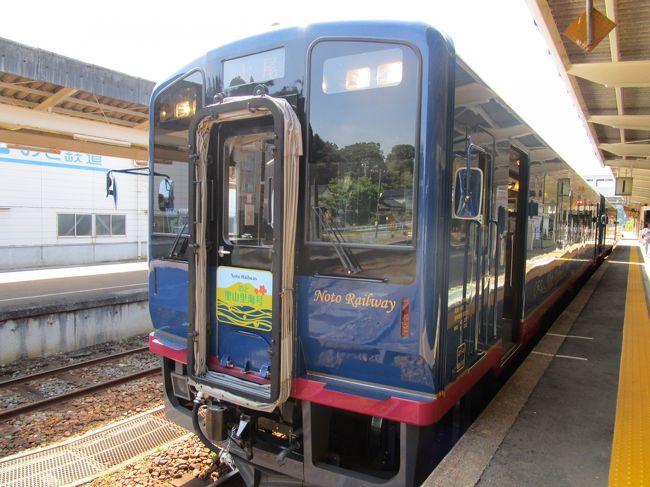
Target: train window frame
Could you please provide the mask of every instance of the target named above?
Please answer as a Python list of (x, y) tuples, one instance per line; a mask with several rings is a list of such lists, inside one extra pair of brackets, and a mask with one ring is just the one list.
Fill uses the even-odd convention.
[[(271, 119), (271, 124), (261, 123), (257, 126), (250, 127), (243, 131), (232, 128), (232, 124), (227, 127), (224, 132), (219, 133), (220, 140), (218, 149), (220, 156), (221, 166), (217, 170), (222, 172), (222, 199), (221, 230), (220, 240), (234, 247), (241, 247), (257, 249), (273, 249), (273, 238), (253, 239), (249, 241), (243, 238), (234, 238), (229, 232), (230, 228), (230, 177), (226, 174), (226, 170), (235, 167), (241, 168), (241, 165), (233, 166), (226, 164), (226, 145), (229, 140), (244, 137), (269, 135), (268, 140), (278, 135), (273, 131), (272, 117), (267, 117)], [(254, 206), (253, 210), (256, 217), (265, 219), (265, 223), (268, 223), (272, 232), (273, 226), (273, 198), (275, 193), (271, 185), (271, 195), (268, 194), (266, 185), (269, 180), (268, 174), (266, 174), (263, 182), (255, 181), (263, 193), (262, 199), (264, 204), (272, 203), (262, 208), (269, 213), (258, 214), (259, 206)], [(275, 164), (276, 147), (272, 148), (273, 157), (263, 164), (268, 166), (271, 161)], [(271, 217), (271, 222), (266, 221), (266, 217)], [(236, 197), (240, 198), (241, 194), (237, 192)], [(274, 176), (271, 172), (271, 182)], [(253, 244), (254, 239), (259, 241)]]
[[(424, 70), (422, 54), (418, 46), (410, 42), (396, 39), (377, 37), (372, 38), (358, 37), (333, 37), (329, 36), (315, 39), (308, 48), (306, 76), (307, 96), (307, 102), (305, 108), (305, 115), (307, 122), (307, 126), (311, 126), (312, 94), (312, 87), (313, 75), (312, 70), (314, 50), (319, 44), (331, 42), (375, 44), (383, 44), (388, 49), (398, 47), (407, 48), (411, 50), (415, 58), (417, 70), (416, 77), (414, 143), (412, 198), (412, 221), (411, 238), (409, 244), (372, 244), (353, 242), (345, 242), (340, 245), (347, 248), (391, 250), (405, 252), (412, 252), (417, 246), (419, 205), (418, 184), (422, 158), (419, 150), (421, 137), (422, 113), (422, 91)], [(311, 139), (307, 134), (305, 146), (305, 178), (307, 189), (303, 197), (305, 208), (311, 208), (311, 194), (309, 181), (311, 177)], [(303, 217), (303, 224), (305, 229), (303, 237), (303, 244), (316, 247), (330, 247), (332, 242), (311, 239), (309, 230), (310, 224), (311, 212), (305, 211)]]
[[(197, 97), (197, 105), (195, 109), (195, 113), (206, 105), (206, 76), (204, 70), (200, 67), (194, 67), (183, 73), (179, 73), (178, 77), (174, 79), (167, 84), (162, 86), (153, 94), (150, 106), (150, 114), (153, 114), (150, 122), (152, 127), (151, 138), (152, 147), (150, 151), (149, 160), (150, 173), (149, 178), (149, 191), (153, 196), (158, 190), (158, 186), (155, 182), (156, 167), (166, 166), (161, 162), (157, 162), (156, 153), (156, 128), (158, 124), (156, 107), (161, 98), (169, 94), (182, 82), (198, 74), (201, 80), (200, 92)], [(158, 198), (149, 197), (149, 216), (148, 221), (150, 230), (149, 255), (149, 260), (169, 260), (187, 263), (190, 259), (186, 251), (181, 254), (175, 252), (180, 237), (189, 240), (190, 231), (187, 222), (177, 233), (153, 232), (153, 226), (154, 214), (157, 207), (154, 203)], [(155, 235), (173, 238), (173, 243), (167, 254), (153, 256), (151, 247)], [(189, 189), (189, 149), (185, 161), (169, 161), (180, 163), (186, 162), (187, 166), (188, 187)], [(189, 212), (189, 192), (187, 204)], [(186, 119), (191, 122), (192, 115)], [(189, 139), (185, 141), (189, 148)], [(189, 135), (189, 122), (187, 129)]]

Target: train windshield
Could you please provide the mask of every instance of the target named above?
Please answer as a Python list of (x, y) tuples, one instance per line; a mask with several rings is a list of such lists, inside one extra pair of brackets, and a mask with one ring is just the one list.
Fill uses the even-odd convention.
[(419, 65), (417, 56), (412, 49), (404, 45), (375, 42), (325, 41), (317, 44), (312, 51), (309, 114), (310, 123), (308, 241), (316, 242), (341, 242), (355, 246), (412, 246), (414, 226), (414, 184), (416, 143)]
[(158, 94), (154, 103), (154, 112), (151, 123), (154, 129), (153, 168), (157, 175), (153, 177), (153, 183), (150, 189), (153, 201), (151, 220), (151, 257), (186, 261), (189, 232), (188, 219), (188, 176), (188, 130), (192, 116), (201, 108), (203, 92), (203, 79), (201, 73), (195, 72), (176, 82)]

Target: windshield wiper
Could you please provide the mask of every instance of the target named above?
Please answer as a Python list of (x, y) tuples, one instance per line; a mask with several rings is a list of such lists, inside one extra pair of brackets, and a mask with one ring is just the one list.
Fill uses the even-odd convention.
[[(188, 225), (189, 224), (185, 223), (178, 232), (168, 255), (168, 258), (178, 257), (185, 252), (187, 246), (188, 240), (189, 235), (184, 233)], [(176, 249), (182, 237), (184, 237), (184, 241), (180, 248), (180, 249), (177, 253)]]
[(344, 245), (345, 241), (338, 228), (334, 222), (327, 207), (321, 206), (311, 206), (318, 219), (321, 228), (327, 236), (343, 266), (345, 270), (348, 274), (355, 274), (363, 271), (349, 248)]

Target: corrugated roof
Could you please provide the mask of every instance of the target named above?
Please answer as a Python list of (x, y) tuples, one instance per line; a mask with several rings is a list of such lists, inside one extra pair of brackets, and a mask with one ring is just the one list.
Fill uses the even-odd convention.
[[(538, 24), (546, 26), (549, 42), (553, 44), (564, 66), (576, 98), (582, 106), (585, 121), (589, 122), (591, 133), (599, 149), (603, 162), (611, 167), (615, 175), (634, 177), (635, 169), (640, 177), (635, 182), (632, 197), (628, 198), (631, 204), (650, 204), (650, 181), (645, 180), (640, 171), (650, 170), (650, 3), (646, 0), (593, 0), (593, 7), (617, 25), (591, 52), (583, 50), (564, 34), (567, 27), (581, 14), (585, 14), (586, 4), (585, 0), (527, 0)], [(634, 156), (615, 155), (614, 149), (620, 154), (634, 152)], [(634, 148), (626, 147), (632, 143)]]
[(67, 150), (93, 153), (142, 160), (147, 160), (148, 101), (155, 83), (141, 79), (0, 38), (0, 141), (14, 146), (39, 148), (52, 151)]

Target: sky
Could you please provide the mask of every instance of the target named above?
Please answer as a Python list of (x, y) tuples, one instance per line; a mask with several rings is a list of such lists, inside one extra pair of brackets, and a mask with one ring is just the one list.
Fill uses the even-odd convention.
[(34, 0), (27, 11), (21, 2), (7, 2), (3, 7), (3, 18), (12, 20), (0, 23), (0, 37), (153, 81), (160, 81), (180, 67), (219, 45), (273, 28), (274, 23), (286, 27), (325, 21), (365, 19), (417, 20), (427, 22), (452, 37), (459, 55), (532, 127), (566, 160), (582, 174), (608, 174), (608, 170), (602, 168), (567, 86), (563, 82), (524, 0), (401, 0), (394, 2), (331, 0), (324, 2), (281, 0), (262, 2), (258, 0), (220, 2), (203, 0), (114, 0), (107, 2), (72, 0), (46, 1)]

